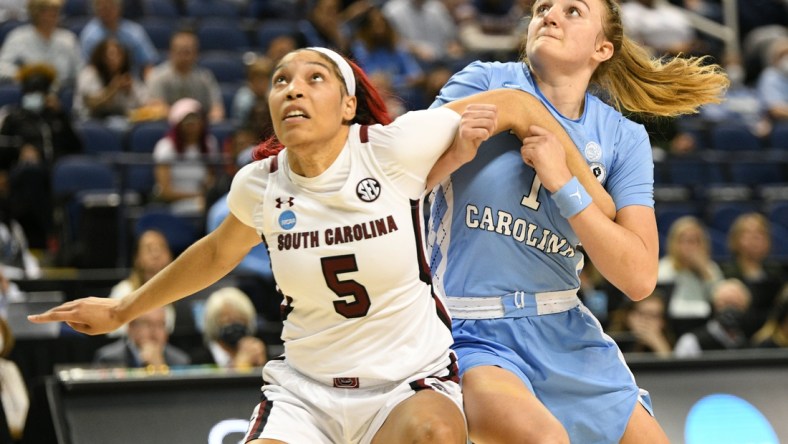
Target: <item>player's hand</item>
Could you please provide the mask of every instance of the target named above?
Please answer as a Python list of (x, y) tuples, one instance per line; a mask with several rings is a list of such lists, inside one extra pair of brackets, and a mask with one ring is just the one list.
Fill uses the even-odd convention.
[(554, 134), (536, 125), (530, 125), (528, 135), (523, 141), (521, 149), (521, 155), (524, 162), (536, 170), (537, 175), (545, 188), (551, 192), (555, 192), (568, 182), (572, 177), (566, 162), (566, 154), (563, 147)]
[(77, 331), (91, 335), (104, 334), (115, 330), (123, 324), (115, 309), (120, 302), (118, 299), (108, 298), (89, 297), (64, 303), (43, 313), (28, 316), (29, 321), (35, 323), (42, 323), (62, 321)]
[(471, 104), (466, 107), (462, 114), (459, 128), (455, 142), (453, 147), (456, 151), (459, 157), (466, 161), (472, 160), (475, 156), (478, 148), (481, 144), (492, 136), (497, 124), (497, 106), (490, 104)]

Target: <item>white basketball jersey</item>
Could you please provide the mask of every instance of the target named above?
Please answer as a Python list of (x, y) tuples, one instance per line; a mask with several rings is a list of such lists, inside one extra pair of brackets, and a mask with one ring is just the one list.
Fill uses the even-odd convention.
[[(430, 167), (452, 139), (459, 117), (451, 111), (442, 110), (438, 113), (426, 112), (421, 119), (410, 118), (410, 131), (429, 128), (430, 136), (398, 136), (403, 128), (351, 126), (348, 142), (340, 156), (328, 170), (316, 178), (321, 184), (331, 175), (346, 179), (332, 191), (314, 192), (303, 186), (309, 179), (294, 176), (287, 166), (287, 149), (273, 157), (250, 165), (240, 172), (231, 192), (230, 207), (240, 209), (243, 197), (232, 197), (242, 187), (264, 193), (256, 209), (244, 210), (268, 245), (274, 276), (284, 297), (283, 308), (285, 315), (283, 336), (287, 362), (300, 372), (316, 379), (356, 377), (390, 381), (401, 380), (415, 373), (445, 354), (451, 343), (450, 320), (442, 302), (434, 293), (424, 251), (421, 199), (411, 184), (422, 183)], [(413, 153), (424, 166), (412, 178), (412, 168), (382, 168), (381, 147), (369, 142), (370, 138), (382, 144), (416, 143), (402, 149)], [(383, 151), (401, 148), (388, 145)]]

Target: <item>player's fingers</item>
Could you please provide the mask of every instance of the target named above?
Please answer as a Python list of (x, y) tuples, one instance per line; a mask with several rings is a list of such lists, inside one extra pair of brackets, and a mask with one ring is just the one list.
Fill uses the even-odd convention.
[(77, 305), (76, 301), (70, 301), (55, 307), (43, 313), (28, 315), (27, 319), (32, 322), (37, 323), (52, 322), (74, 320), (77, 312)]

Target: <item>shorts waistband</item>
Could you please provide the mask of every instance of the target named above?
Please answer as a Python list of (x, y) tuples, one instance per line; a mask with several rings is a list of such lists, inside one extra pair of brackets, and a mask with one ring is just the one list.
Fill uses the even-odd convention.
[(458, 319), (484, 319), (524, 317), (551, 314), (567, 311), (580, 305), (580, 301), (577, 295), (577, 288), (573, 289), (551, 292), (531, 293), (518, 291), (501, 296), (481, 297), (460, 297), (448, 296), (447, 301), (452, 317)]

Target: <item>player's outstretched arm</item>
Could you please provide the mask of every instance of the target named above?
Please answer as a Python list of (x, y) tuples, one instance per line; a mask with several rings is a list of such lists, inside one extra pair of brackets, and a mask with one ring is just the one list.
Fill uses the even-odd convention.
[[(541, 102), (529, 93), (519, 90), (504, 88), (475, 94), (443, 105), (462, 115), (463, 111), (471, 104), (488, 104), (497, 106), (497, 120), (492, 135), (511, 130), (522, 140), (531, 135), (531, 126), (538, 126), (555, 135), (565, 152), (567, 166), (572, 175), (576, 176), (580, 182), (591, 196), (593, 201), (611, 221), (616, 217), (616, 209), (613, 200), (596, 178), (578, 149), (564, 129)], [(448, 149), (447, 154), (441, 157), (428, 178), (428, 184), (436, 184), (473, 157), (467, 158), (467, 151), (456, 156), (449, 153), (457, 148), (455, 143)], [(466, 158), (465, 162), (459, 163)]]
[(154, 308), (159, 307), (183, 298), (207, 287), (217, 281), (231, 271), (255, 245), (261, 241), (255, 230), (240, 221), (230, 213), (223, 223), (215, 230), (193, 244), (174, 261), (145, 284), (137, 290), (120, 300), (106, 298), (90, 297), (67, 302), (46, 312), (28, 317), (29, 321), (39, 323), (63, 321), (76, 330), (91, 335), (103, 334), (114, 330), (123, 324)]

